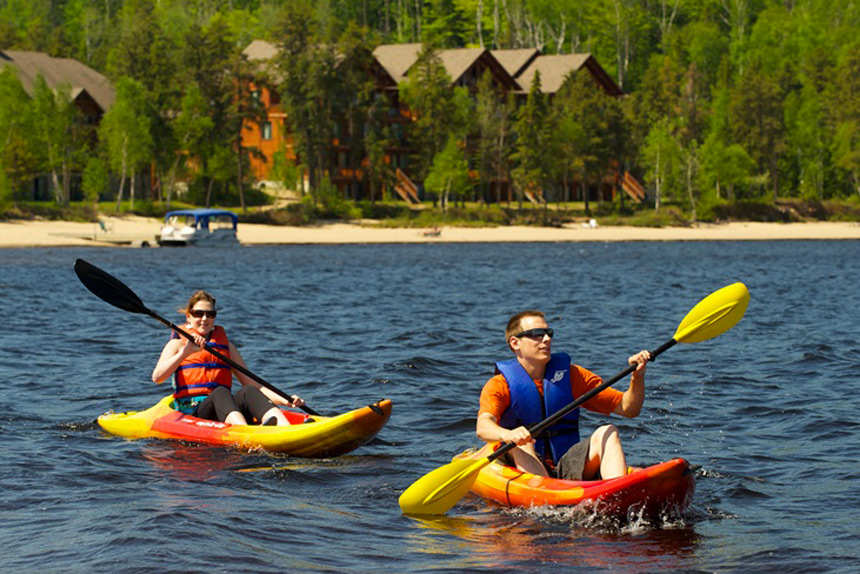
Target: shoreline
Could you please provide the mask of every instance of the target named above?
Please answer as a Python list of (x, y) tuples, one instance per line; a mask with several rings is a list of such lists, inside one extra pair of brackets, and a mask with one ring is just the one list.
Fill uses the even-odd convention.
[[(696, 241), (777, 241), (800, 240), (860, 240), (860, 223), (849, 222), (766, 223), (750, 222), (735, 222), (719, 224), (699, 224), (689, 227), (650, 228), (623, 226), (599, 226), (595, 228), (573, 225), (557, 228), (521, 226), (491, 227), (441, 227), (437, 236), (428, 229), (416, 228), (379, 228), (357, 222), (347, 223), (330, 223), (313, 226), (275, 226), (240, 222), (237, 234), (242, 245), (446, 243), (567, 242)], [(61, 221), (0, 221), (0, 248), (31, 247), (76, 247), (81, 246), (126, 247), (157, 246), (155, 238), (160, 229), (161, 220), (136, 216), (104, 217), (106, 231), (96, 223), (84, 223)]]

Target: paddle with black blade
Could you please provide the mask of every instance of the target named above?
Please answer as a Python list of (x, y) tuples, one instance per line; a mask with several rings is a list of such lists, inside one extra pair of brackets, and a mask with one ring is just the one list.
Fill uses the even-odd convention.
[[(478, 460), (470, 459), (456, 460), (425, 475), (415, 482), (400, 496), (399, 501), (402, 512), (409, 515), (436, 515), (443, 514), (465, 496), (472, 486), (480, 470), (516, 446), (515, 443), (503, 443), (495, 452)], [(651, 361), (678, 343), (695, 343), (713, 338), (732, 328), (742, 317), (748, 305), (750, 297), (746, 286), (741, 283), (734, 283), (713, 293), (698, 303), (684, 318), (671, 339), (651, 352)], [(528, 429), (532, 437), (537, 436), (543, 431), (557, 422), (572, 410), (634, 371), (638, 365), (631, 365), (624, 370), (585, 394), (544, 420)]]
[[(118, 279), (101, 269), (81, 259), (76, 259), (74, 266), (75, 272), (85, 287), (95, 295), (111, 305), (129, 312), (147, 315), (156, 319), (185, 338), (193, 340), (192, 336), (181, 328), (145, 306), (139, 297), (128, 287)], [(253, 380), (287, 400), (292, 402), (292, 398), (249, 370), (207, 345), (206, 350)], [(300, 408), (309, 414), (318, 416), (320, 414), (304, 404)]]

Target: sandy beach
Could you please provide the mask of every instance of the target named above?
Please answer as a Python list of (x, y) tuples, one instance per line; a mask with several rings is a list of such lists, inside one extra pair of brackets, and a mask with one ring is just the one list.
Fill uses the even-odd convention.
[[(621, 226), (598, 226), (594, 228), (576, 225), (559, 228), (547, 228), (519, 226), (484, 228), (442, 227), (437, 237), (426, 229), (406, 228), (378, 228), (365, 223), (336, 223), (303, 227), (246, 224), (239, 222), (239, 240), (244, 245), (289, 244), (331, 244), (518, 242), (653, 241), (791, 240), (860, 240), (860, 224), (843, 222), (773, 223), (737, 222), (721, 224), (702, 224), (692, 227), (645, 228)], [(156, 246), (155, 238), (160, 229), (161, 220), (126, 215), (125, 217), (105, 217), (105, 230), (99, 224), (56, 221), (14, 221), (0, 222), (0, 247), (122, 246), (127, 247)]]

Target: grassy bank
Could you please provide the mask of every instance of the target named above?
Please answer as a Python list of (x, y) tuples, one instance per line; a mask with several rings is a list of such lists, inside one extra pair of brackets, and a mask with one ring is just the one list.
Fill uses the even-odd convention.
[[(416, 206), (409, 206), (401, 202), (356, 202), (345, 200), (315, 204), (308, 198), (276, 209), (270, 206), (254, 207), (244, 211), (237, 207), (226, 207), (238, 214), (243, 222), (276, 225), (313, 225), (322, 221), (343, 220), (361, 220), (364, 225), (397, 228), (424, 228), (442, 226), (475, 227), (518, 225), (557, 227), (585, 222), (594, 217), (603, 226), (622, 225), (641, 227), (684, 227), (693, 223), (689, 214), (676, 205), (663, 205), (658, 212), (651, 207), (592, 202), (587, 211), (583, 202), (554, 203), (543, 207), (526, 203), (521, 206), (516, 203), (491, 205), (472, 203), (458, 204), (443, 211), (429, 202)], [(860, 221), (860, 201), (809, 201), (791, 199), (774, 202), (734, 202), (711, 207), (699, 220), (708, 222), (749, 221), (763, 222)], [(50, 202), (19, 202), (13, 205), (0, 206), (0, 220), (55, 220), (95, 222), (106, 216), (127, 215), (161, 218), (168, 210), (164, 203), (137, 201), (133, 210), (126, 201), (117, 214), (115, 202), (106, 202), (95, 205), (81, 202), (62, 207)], [(192, 208), (190, 204), (171, 202), (170, 210)]]

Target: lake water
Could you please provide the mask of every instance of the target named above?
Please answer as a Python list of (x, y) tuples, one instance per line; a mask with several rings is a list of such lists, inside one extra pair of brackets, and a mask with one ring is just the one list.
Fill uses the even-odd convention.
[[(584, 572), (857, 573), (860, 562), (860, 482), (857, 478), (860, 437), (858, 293), (860, 242), (712, 242), (672, 243), (324, 246), (255, 247), (232, 250), (0, 249), (0, 294), (6, 327), (0, 335), (3, 381), (0, 420), (0, 561), (4, 572), (74, 573), (193, 572)], [(509, 358), (502, 333), (508, 316), (524, 308), (543, 308), (556, 332), (553, 349), (571, 352), (575, 361), (608, 378), (623, 368), (630, 353), (663, 344), (699, 299), (736, 280), (746, 282), (752, 297), (746, 316), (735, 329), (709, 342), (677, 346), (648, 367), (646, 405), (638, 419), (610, 419), (620, 427), (630, 464), (644, 464), (681, 456), (700, 466), (694, 503), (683, 518), (660, 525), (610, 525), (570, 510), (508, 510), (469, 496), (438, 521), (402, 517), (396, 499), (412, 482), (477, 442), (473, 430), (479, 394), (495, 360)], [(72, 271), (79, 256), (108, 271), (130, 286), (150, 308), (171, 319), (193, 290), (204, 287), (218, 297), (219, 319), (238, 344), (250, 369), (285, 391), (299, 393), (318, 411), (335, 414), (386, 397), (395, 401), (392, 417), (375, 442), (337, 459), (310, 460), (164, 441), (129, 441), (104, 434), (93, 421), (102, 412), (145, 409), (169, 391), (148, 381), (168, 332), (156, 320), (114, 309), (85, 290)], [(582, 425), (587, 432), (608, 419), (587, 412)]]

